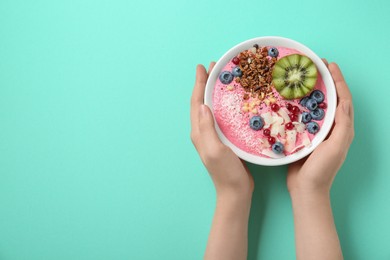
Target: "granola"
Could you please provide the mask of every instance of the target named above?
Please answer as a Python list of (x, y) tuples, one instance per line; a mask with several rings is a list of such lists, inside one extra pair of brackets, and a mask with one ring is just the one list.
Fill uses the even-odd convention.
[(275, 63), (277, 59), (267, 57), (268, 53), (267, 47), (260, 48), (258, 45), (253, 45), (255, 46), (251, 48), (242, 52), (238, 55), (239, 61), (239, 65), (242, 72), (241, 78), (235, 78), (235, 82), (240, 84), (252, 97), (256, 97), (263, 100), (266, 95), (272, 95), (272, 70)]

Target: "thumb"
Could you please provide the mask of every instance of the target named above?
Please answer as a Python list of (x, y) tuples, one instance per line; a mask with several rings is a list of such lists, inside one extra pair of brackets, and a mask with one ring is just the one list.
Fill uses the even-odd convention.
[(199, 113), (200, 113), (199, 118), (199, 131), (202, 139), (204, 139), (206, 143), (221, 143), (215, 129), (213, 116), (209, 107), (203, 104), (202, 103)]
[(354, 133), (353, 120), (353, 110), (351, 102), (348, 100), (342, 100), (338, 106), (336, 112), (335, 121), (335, 125), (330, 138), (335, 144), (348, 147), (352, 141)]

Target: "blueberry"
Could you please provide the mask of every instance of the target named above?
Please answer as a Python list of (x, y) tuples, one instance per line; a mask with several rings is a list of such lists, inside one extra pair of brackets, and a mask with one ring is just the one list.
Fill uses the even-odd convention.
[(316, 100), (318, 102), (316, 103), (321, 103), (323, 102), (325, 97), (323, 92), (319, 90), (315, 90), (311, 93), (310, 98), (311, 98)]
[(234, 77), (240, 77), (242, 76), (242, 72), (239, 66), (237, 66), (233, 68), (232, 73)]
[(322, 120), (324, 118), (325, 114), (324, 110), (320, 108), (316, 108), (316, 109), (310, 112), (310, 114), (313, 120)]
[(319, 125), (317, 125), (319, 124), (313, 121), (310, 122), (306, 124), (306, 129), (307, 129), (309, 133), (314, 134), (316, 134), (320, 129)]
[(277, 57), (279, 54), (279, 52), (277, 48), (273, 47), (271, 47), (268, 51), (268, 55), (272, 57)]
[(314, 99), (310, 98), (309, 101), (308, 99), (305, 105), (308, 109), (312, 111), (316, 109), (318, 105), (317, 101)]
[(307, 102), (309, 99), (309, 97), (305, 97), (301, 99), (299, 103), (301, 106), (305, 107)]
[(283, 144), (279, 142), (275, 142), (272, 146), (272, 151), (277, 154), (281, 154), (284, 150), (284, 146)]
[(250, 123), (250, 128), (252, 128), (252, 129), (257, 131), (263, 128), (264, 124), (264, 123), (263, 119), (259, 116), (253, 116), (250, 120), (249, 125)]
[(303, 123), (307, 123), (311, 121), (312, 118), (311, 113), (305, 112), (303, 112), (302, 115), (302, 121)]
[(221, 82), (221, 83), (226, 84), (228, 84), (232, 82), (234, 78), (232, 73), (228, 71), (224, 71), (220, 74), (219, 78)]

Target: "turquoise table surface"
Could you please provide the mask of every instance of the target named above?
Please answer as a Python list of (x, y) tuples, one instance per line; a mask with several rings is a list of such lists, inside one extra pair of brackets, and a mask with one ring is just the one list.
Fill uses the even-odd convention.
[[(259, 36), (276, 35), (292, 38), (308, 46), (320, 56), (339, 63), (353, 94), (355, 110), (355, 139), (347, 159), (334, 182), (331, 193), (333, 211), (345, 258), (356, 260), (390, 260), (390, 161), (389, 157), (390, 101), (390, 2), (386, 0), (376, 1), (315, 1), (311, 0), (291, 1), (199, 1), (69, 0), (0, 0), (0, 260), (135, 259), (202, 259), (215, 206), (215, 190), (190, 140), (189, 102), (194, 80), (196, 64), (216, 60), (231, 47), (244, 40)], [(295, 259), (294, 234), (291, 203), (285, 184), (286, 167), (263, 167), (250, 165), (256, 184), (249, 226), (249, 259)]]

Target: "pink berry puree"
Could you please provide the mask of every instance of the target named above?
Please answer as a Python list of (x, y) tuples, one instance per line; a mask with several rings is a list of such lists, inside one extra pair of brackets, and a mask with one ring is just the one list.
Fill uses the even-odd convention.
[[(223, 84), (218, 78), (213, 93), (213, 110), (216, 121), (221, 131), (229, 141), (242, 150), (253, 155), (271, 158), (278, 158), (292, 154), (305, 147), (309, 147), (315, 135), (308, 132), (306, 124), (302, 122), (302, 112), (310, 112), (307, 108), (299, 104), (300, 99), (286, 100), (272, 87), (273, 97), (266, 97), (262, 100), (247, 93), (241, 85), (234, 80), (229, 84)], [(249, 122), (253, 116), (260, 116), (264, 121), (264, 127), (260, 130), (256, 131), (251, 128)], [(280, 155), (272, 151), (272, 141), (269, 142), (269, 132), (276, 142), (281, 142), (284, 146), (284, 150)], [(325, 99), (322, 103), (327, 104), (326, 93), (326, 89), (320, 73), (318, 71), (318, 78), (314, 89), (322, 91), (325, 95)], [(275, 47), (279, 50), (278, 60), (286, 55), (295, 54), (301, 54), (297, 50), (280, 47)], [(300, 112), (297, 114), (295, 119), (291, 120), (291, 112), (287, 107), (288, 103), (299, 108)], [(231, 61), (220, 71), (231, 71), (236, 65)], [(273, 102), (279, 105), (280, 109), (276, 112), (271, 109)], [(320, 132), (323, 123), (323, 119), (315, 122), (320, 126)], [(295, 128), (291, 129), (291, 123), (287, 128), (286, 126), (290, 121)], [(267, 136), (264, 133), (264, 129), (269, 129)], [(326, 114), (326, 105), (321, 106)], [(243, 98), (246, 93), (246, 99)]]

